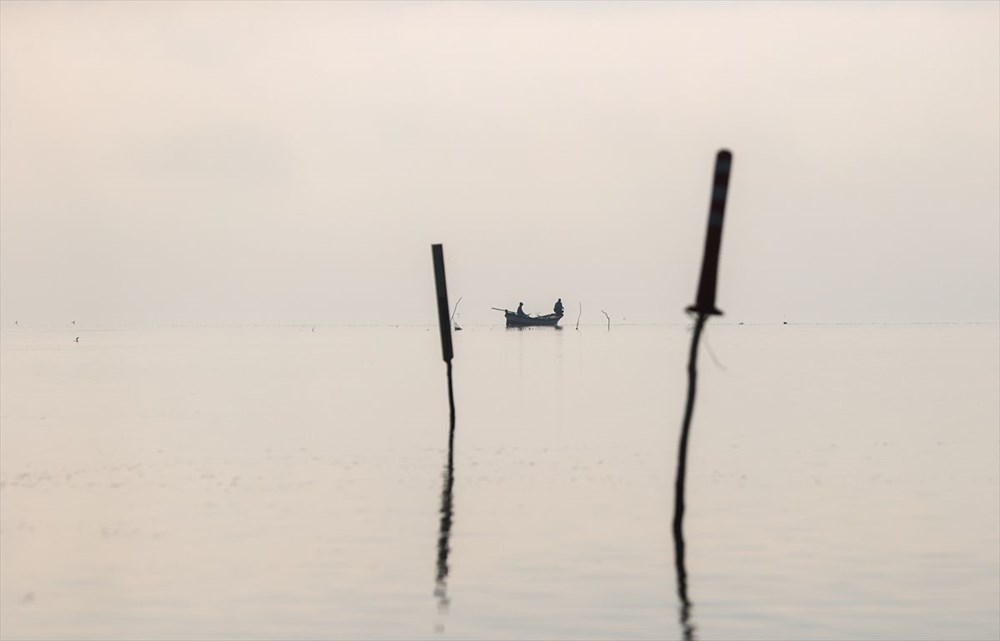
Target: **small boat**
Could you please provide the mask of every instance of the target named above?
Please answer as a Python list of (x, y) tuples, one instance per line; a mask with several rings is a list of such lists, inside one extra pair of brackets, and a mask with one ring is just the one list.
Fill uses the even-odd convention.
[(506, 328), (541, 327), (557, 327), (557, 324), (562, 317), (562, 314), (552, 314), (537, 316), (524, 315), (520, 316), (513, 312), (505, 310)]

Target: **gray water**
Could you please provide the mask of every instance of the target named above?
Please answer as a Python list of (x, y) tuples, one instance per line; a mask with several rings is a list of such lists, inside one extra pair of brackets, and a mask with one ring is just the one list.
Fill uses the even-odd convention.
[[(677, 326), (514, 331), (474, 326), (456, 334), (454, 375), (457, 410), (450, 511), (447, 507), (448, 417), (446, 377), (435, 327), (354, 327), (173, 328), (106, 331), (4, 330), (0, 338), (0, 635), (3, 639), (677, 638), (682, 635), (670, 528), (676, 445), (684, 405), (689, 328)], [(705, 332), (689, 460), (686, 522), (688, 587), (695, 638), (996, 639), (1000, 634), (1000, 333), (997, 325), (867, 326), (742, 326), (712, 321)]]

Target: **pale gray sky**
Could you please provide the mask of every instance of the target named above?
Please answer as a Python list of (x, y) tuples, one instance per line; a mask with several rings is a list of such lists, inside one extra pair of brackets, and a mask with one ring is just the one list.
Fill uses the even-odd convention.
[(770, 3), (529, 3), (7, 2), (0, 3), (0, 319), (4, 325), (109, 325), (193, 323), (434, 323), (430, 243), (444, 242), (451, 294), (466, 324), (502, 321), (489, 307), (517, 305), (545, 313), (560, 295), (574, 319), (580, 301), (587, 321), (602, 322), (601, 308), (630, 322), (684, 322), (682, 308), (694, 301), (715, 151), (731, 148), (734, 164), (723, 244), (718, 302), (730, 321), (1000, 321), (1000, 2)]

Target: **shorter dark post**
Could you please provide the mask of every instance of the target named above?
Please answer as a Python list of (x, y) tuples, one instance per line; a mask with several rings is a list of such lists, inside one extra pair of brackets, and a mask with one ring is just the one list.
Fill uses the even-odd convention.
[(452, 364), (453, 352), (451, 328), (443, 252), (442, 244), (432, 244), (432, 252), (435, 276), (440, 333), (441, 337), (443, 359), (447, 365), (447, 372), (451, 426), (454, 430), (455, 416), (455, 410), (452, 380)]
[(450, 329), (449, 309), (443, 252), (442, 244), (433, 244), (432, 247), (439, 321), (441, 336), (443, 360), (448, 364), (453, 359), (453, 352)]

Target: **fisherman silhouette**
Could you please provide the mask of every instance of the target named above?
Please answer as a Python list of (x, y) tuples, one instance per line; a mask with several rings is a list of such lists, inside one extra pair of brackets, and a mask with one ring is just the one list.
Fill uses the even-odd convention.
[(564, 308), (560, 297), (554, 305), (554, 313), (558, 316), (563, 316), (564, 312)]
[(519, 302), (519, 304), (516, 312), (517, 316), (526, 316), (525, 312), (523, 310), (523, 302)]

